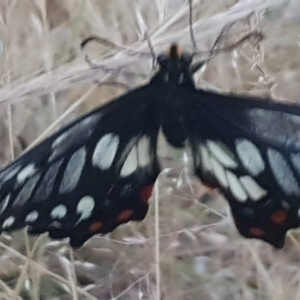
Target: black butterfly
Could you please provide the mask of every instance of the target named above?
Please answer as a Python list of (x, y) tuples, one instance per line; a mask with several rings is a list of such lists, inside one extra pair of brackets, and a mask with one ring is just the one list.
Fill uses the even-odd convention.
[(244, 237), (262, 239), (279, 248), (283, 247), (286, 233), (290, 228), (300, 226), (300, 106), (223, 95), (196, 89), (192, 76), (199, 67), (192, 65), (192, 55), (181, 53), (177, 45), (172, 45), (167, 54), (158, 56), (159, 69), (149, 83), (82, 117), (52, 136), (0, 172), (0, 231), (11, 231), (28, 225), (31, 233), (49, 232), (50, 237), (55, 239), (69, 237), (71, 246), (78, 247), (96, 233), (109, 233), (122, 223), (132, 220), (141, 220), (145, 217), (148, 207), (147, 201), (151, 195), (152, 187), (161, 170), (157, 152), (159, 134), (164, 137), (170, 148), (189, 148), (193, 154), (195, 173), (205, 184), (219, 188), (228, 199), (237, 228)]

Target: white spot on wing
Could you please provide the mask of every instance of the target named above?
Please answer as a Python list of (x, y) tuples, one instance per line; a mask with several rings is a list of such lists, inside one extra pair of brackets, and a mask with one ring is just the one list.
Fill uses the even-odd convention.
[(119, 137), (114, 135), (115, 134), (108, 133), (103, 136), (99, 141), (96, 146), (92, 157), (92, 164), (97, 167), (103, 170), (105, 170), (109, 169), (114, 159), (118, 148), (119, 142)]
[(295, 145), (300, 146), (300, 117), (289, 113), (267, 109), (259, 108), (252, 108), (247, 111), (248, 120), (255, 131), (256, 134), (261, 136), (265, 139), (271, 142), (275, 142), (289, 146), (290, 145)]
[(64, 172), (62, 181), (61, 182), (59, 190), (59, 193), (66, 193), (70, 192), (74, 189), (75, 189), (80, 179), (85, 162), (86, 158), (86, 149), (83, 147), (78, 150), (74, 152), (69, 161)]
[(81, 214), (80, 220), (79, 221), (86, 219), (91, 215), (93, 210), (95, 206), (95, 202), (93, 198), (89, 196), (84, 196), (79, 202), (77, 206), (77, 213), (80, 214)]
[(140, 167), (143, 167), (150, 163), (151, 160), (149, 150), (149, 140), (147, 137), (143, 137), (133, 147), (129, 153), (122, 167), (120, 174), (122, 176), (127, 176), (131, 174), (137, 169)]
[(229, 149), (223, 144), (218, 142), (212, 141), (207, 141), (207, 146), (211, 153), (221, 164), (227, 168), (236, 168), (238, 165), (236, 161), (234, 160), (233, 155)]
[(94, 113), (78, 122), (62, 133), (56, 138), (52, 144), (53, 153), (52, 154), (48, 161), (51, 161), (66, 151), (71, 145), (73, 146), (77, 145), (90, 136), (91, 136), (97, 123), (98, 123), (101, 117), (101, 113)]
[(134, 146), (127, 157), (123, 166), (120, 173), (121, 176), (127, 176), (133, 173), (138, 167), (137, 155), (137, 151), (136, 146)]
[(12, 194), (9, 194), (1, 201), (0, 206), (0, 214), (2, 214), (5, 210), (9, 202), (11, 195)]
[(57, 206), (52, 210), (50, 214), (51, 218), (56, 219), (60, 219), (64, 218), (67, 212), (67, 209), (65, 205), (61, 204)]
[(34, 174), (37, 171), (34, 164), (29, 164), (20, 171), (17, 176), (17, 183), (20, 184), (24, 183), (24, 181)]
[(53, 189), (54, 183), (56, 179), (59, 169), (64, 159), (60, 159), (62, 160), (57, 161), (51, 165), (45, 174), (39, 185), (39, 186), (34, 196), (33, 202), (34, 201), (39, 201), (47, 199), (51, 193)]
[(265, 166), (263, 159), (258, 148), (250, 141), (246, 139), (237, 139), (236, 142), (236, 150), (239, 157), (242, 163), (245, 168), (251, 175), (256, 176), (258, 175), (264, 170)]
[(21, 189), (19, 193), (15, 199), (14, 198), (13, 206), (17, 206), (22, 205), (27, 201), (28, 201), (31, 196), (33, 191), (36, 186), (36, 185), (40, 178), (40, 174), (36, 174), (36, 175), (28, 180)]
[[(62, 228), (62, 224), (57, 221), (54, 221), (50, 223), (49, 226), (50, 228), (54, 228), (58, 229)], [(49, 246), (49, 243), (48, 244)]]
[(21, 168), (21, 165), (19, 165), (13, 164), (13, 165), (6, 168), (5, 170), (1, 171), (0, 176), (0, 181), (1, 183), (7, 181), (17, 174)]
[(238, 179), (232, 172), (228, 171), (227, 172), (227, 176), (230, 190), (232, 194), (236, 199), (238, 201), (242, 202), (246, 202), (247, 198), (247, 195), (242, 185)]
[(180, 73), (179, 80), (178, 81), (179, 85), (183, 83), (184, 82), (185, 74), (184, 73)]
[(281, 153), (275, 149), (269, 148), (267, 151), (267, 153), (269, 161), (274, 177), (276, 180), (278, 184), (287, 195), (294, 195), (299, 196), (300, 194), (300, 188), (292, 170), (288, 163)]
[(225, 171), (221, 164), (215, 159), (211, 157), (211, 161), (210, 159), (212, 166), (212, 172), (220, 184), (224, 187), (228, 187), (228, 182), (227, 180)]
[(290, 159), (291, 157), (291, 161), (297, 173), (300, 175), (300, 154), (298, 153), (292, 153)]
[(212, 167), (211, 158), (208, 149), (203, 145), (201, 145), (200, 148), (201, 163), (201, 167), (202, 167), (204, 171), (208, 172), (212, 172)]
[(31, 223), (36, 221), (38, 217), (39, 214), (38, 211), (35, 210), (31, 212), (26, 216), (25, 221), (27, 223)]
[(15, 220), (15, 217), (11, 216), (9, 217), (4, 221), (2, 225), (2, 229), (6, 229), (12, 226)]
[(262, 199), (267, 193), (267, 191), (260, 186), (251, 176), (242, 176), (241, 178), (240, 176), (240, 181), (250, 198), (255, 201)]
[(138, 163), (139, 167), (143, 167), (148, 165), (151, 161), (150, 152), (150, 143), (149, 138), (144, 136), (138, 142), (137, 147)]

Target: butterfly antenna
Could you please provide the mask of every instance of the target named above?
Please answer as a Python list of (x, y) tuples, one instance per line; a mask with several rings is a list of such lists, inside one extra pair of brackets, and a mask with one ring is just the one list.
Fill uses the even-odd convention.
[(143, 14), (140, 9), (139, 5), (139, 1), (135, 0), (134, 2), (135, 6), (136, 16), (136, 21), (139, 28), (139, 30), (142, 34), (146, 41), (150, 50), (150, 53), (148, 53), (148, 57), (149, 55), (152, 59), (152, 69), (154, 68), (156, 61), (156, 55), (151, 41), (150, 36), (148, 33), (148, 29), (147, 24), (143, 15)]
[(213, 45), (210, 51), (209, 55), (209, 59), (210, 59), (216, 56), (221, 50), (220, 48), (218, 49), (216, 49), (218, 45), (222, 42), (227, 35), (231, 27), (233, 26), (234, 22), (232, 22), (230, 23), (225, 25), (220, 32)]
[(153, 45), (152, 44), (151, 40), (147, 32), (146, 33), (146, 39), (148, 46), (150, 50), (150, 54), (152, 59), (152, 68), (153, 70), (156, 63), (156, 56)]
[(189, 6), (189, 28), (191, 40), (193, 49), (193, 53), (197, 52), (197, 47), (196, 40), (194, 35), (193, 26), (193, 13), (192, 0), (188, 0)]
[(136, 55), (137, 52), (134, 51), (122, 46), (118, 45), (99, 36), (93, 35), (90, 36), (82, 41), (80, 45), (82, 51), (87, 45), (88, 44), (93, 41), (101, 44), (110, 48), (118, 50), (124, 52), (129, 55)]
[[(81, 50), (85, 50), (84, 49), (87, 45), (88, 44), (93, 41), (101, 44), (110, 48), (118, 50), (123, 52), (130, 56), (137, 55), (149, 57), (153, 57), (153, 54), (151, 53), (138, 52), (116, 44), (101, 37), (94, 35), (92, 35), (82, 41), (80, 45)], [(85, 60), (88, 65), (92, 68), (96, 68), (101, 67), (97, 64), (93, 63), (91, 59), (86, 54), (85, 56)]]
[(214, 43), (212, 48), (209, 53), (209, 59), (213, 58), (214, 57), (221, 51), (229, 51), (233, 49), (244, 42), (252, 37), (256, 39), (258, 43), (259, 42), (264, 38), (263, 34), (259, 31), (254, 31), (247, 34), (240, 39), (236, 42), (228, 46), (226, 46), (222, 48), (217, 48), (218, 44), (223, 41), (225, 36), (226, 37), (231, 27), (233, 26), (234, 22), (231, 22), (223, 27), (217, 38)]
[[(196, 63), (191, 69), (191, 74), (193, 74), (198, 71), (201, 66), (205, 63), (207, 63), (216, 56), (219, 52), (224, 51), (229, 51), (235, 48), (239, 45), (243, 43), (252, 37), (256, 39), (256, 43), (260, 42), (263, 39), (264, 35), (259, 31), (254, 31), (247, 34), (241, 38), (236, 42), (228, 46), (226, 46), (222, 48), (217, 48), (218, 44), (226, 37), (233, 23), (232, 23), (225, 25), (222, 29), (209, 52), (208, 58), (203, 62)], [(198, 53), (194, 53), (196, 54), (200, 54), (199, 51)]]

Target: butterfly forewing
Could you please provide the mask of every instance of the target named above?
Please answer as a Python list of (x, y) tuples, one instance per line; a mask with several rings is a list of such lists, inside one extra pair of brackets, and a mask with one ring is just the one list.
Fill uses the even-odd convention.
[(268, 101), (259, 101), (255, 99), (245, 99), (219, 95), (202, 91), (197, 91), (194, 96), (193, 109), (201, 112), (198, 116), (191, 112), (190, 117), (189, 128), (192, 135), (192, 142), (194, 153), (196, 174), (208, 185), (218, 187), (223, 193), (229, 202), (236, 225), (243, 236), (262, 239), (278, 247), (283, 247), (287, 230), (300, 226), (299, 211), (300, 183), (300, 146), (298, 138), (300, 133), (300, 108), (295, 105), (286, 105)]
[(48, 231), (52, 238), (70, 237), (70, 244), (74, 247), (81, 246), (86, 240), (97, 232), (108, 233), (120, 224), (132, 220), (142, 220), (148, 209), (147, 201), (151, 194), (151, 190), (160, 170), (157, 156), (161, 145), (158, 135), (162, 137), (170, 151), (176, 153), (186, 147), (193, 152), (195, 173), (206, 185), (219, 188), (229, 202), (235, 223), (242, 236), (262, 239), (279, 248), (283, 246), (286, 233), (290, 228), (300, 226), (299, 200), (300, 196), (300, 106), (221, 95), (196, 89), (191, 75), (197, 68), (190, 65), (193, 56), (183, 53), (173, 44), (167, 54), (158, 57), (159, 70), (147, 85), (130, 92), (114, 101), (76, 121), (56, 134), (0, 172), (0, 229), (9, 231), (28, 225), (30, 232), (37, 233)]
[(159, 126), (155, 111), (155, 98), (152, 91), (148, 86), (124, 96), (76, 121), (56, 134), (28, 153), (0, 173), (1, 186), (0, 191), (0, 225), (3, 230), (13, 230), (29, 225), (29, 231), (33, 233), (40, 233), (49, 231), (51, 237), (56, 238), (70, 237), (70, 244), (75, 247), (81, 246), (88, 238), (98, 232), (106, 233), (111, 231), (120, 224), (132, 220), (140, 220), (144, 218), (148, 207), (147, 201), (151, 194), (151, 188), (159, 172), (159, 168), (155, 154), (155, 142)]

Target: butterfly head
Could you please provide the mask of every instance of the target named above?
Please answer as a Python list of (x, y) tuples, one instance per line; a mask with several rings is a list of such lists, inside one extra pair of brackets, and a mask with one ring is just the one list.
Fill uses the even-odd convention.
[(194, 85), (191, 75), (190, 69), (193, 57), (193, 55), (189, 53), (184, 52), (179, 48), (177, 44), (172, 44), (167, 52), (162, 54), (158, 56), (157, 61), (160, 68), (159, 72), (157, 73), (157, 77), (161, 80), (162, 78), (165, 83), (180, 85), (184, 85), (188, 84), (190, 85)]

